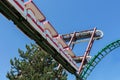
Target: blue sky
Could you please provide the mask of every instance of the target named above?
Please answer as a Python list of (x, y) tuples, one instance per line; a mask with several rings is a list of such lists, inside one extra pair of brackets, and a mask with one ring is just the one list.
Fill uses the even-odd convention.
[[(89, 29), (96, 27), (104, 32), (104, 37), (100, 40), (95, 42), (92, 49), (91, 54), (91, 55), (95, 56), (94, 55), (108, 44), (118, 39), (120, 39), (120, 8), (120, 0), (74, 0), (59, 0), (61, 1), (53, 0), (34, 0), (34, 1), (39, 8), (44, 14), (46, 17), (51, 23), (58, 32), (58, 33), (62, 34)], [(18, 52), (18, 48), (25, 50), (25, 45), (27, 44), (34, 43), (34, 41), (30, 39), (19, 30), (13, 23), (13, 22), (7, 20), (4, 16), (0, 14), (0, 37), (1, 35), (0, 42), (0, 80), (7, 80), (5, 77), (6, 73), (10, 70), (10, 64), (9, 60), (12, 58), (17, 57), (19, 56)], [(120, 75), (119, 77), (120, 71), (120, 57), (119, 52), (120, 54), (120, 48), (118, 48), (101, 61), (99, 65), (95, 68), (93, 72), (88, 78), (88, 80), (120, 80)], [(80, 44), (79, 44), (75, 47), (74, 52), (78, 55), (82, 55), (83, 53), (82, 49), (83, 50), (86, 48), (86, 43), (82, 43)], [(68, 80), (73, 80), (75, 79), (73, 75), (69, 74)], [(85, 45), (85, 46), (81, 46), (81, 45)]]

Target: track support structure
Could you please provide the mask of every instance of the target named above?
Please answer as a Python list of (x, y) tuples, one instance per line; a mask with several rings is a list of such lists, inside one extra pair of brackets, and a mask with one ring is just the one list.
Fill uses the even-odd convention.
[(87, 57), (90, 53), (94, 40), (93, 38), (96, 31), (96, 29), (95, 27), (91, 37), (88, 45), (84, 54), (81, 64), (79, 68), (78, 74), (81, 74), (81, 72), (83, 68), (84, 64), (86, 64), (85, 61)]

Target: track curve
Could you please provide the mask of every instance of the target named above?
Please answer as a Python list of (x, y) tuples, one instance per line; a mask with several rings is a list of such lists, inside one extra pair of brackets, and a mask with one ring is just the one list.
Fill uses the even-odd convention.
[(117, 40), (109, 44), (105, 47), (99, 52), (98, 53), (98, 54), (93, 57), (87, 64), (83, 70), (80, 76), (83, 80), (86, 80), (87, 78), (96, 66), (104, 57), (112, 51), (119, 47), (120, 47), (120, 40)]

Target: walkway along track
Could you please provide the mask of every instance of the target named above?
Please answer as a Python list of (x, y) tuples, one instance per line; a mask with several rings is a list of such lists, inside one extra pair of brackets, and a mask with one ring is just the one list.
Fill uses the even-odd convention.
[(97, 55), (96, 55), (88, 62), (83, 70), (81, 75), (79, 76), (84, 80), (88, 79), (87, 78), (96, 66), (104, 57), (112, 51), (115, 50), (115, 49), (120, 47), (120, 40), (116, 40), (118, 41), (115, 41), (111, 43), (104, 48), (99, 52), (98, 53)]
[(7, 19), (12, 20), (17, 27), (30, 38), (34, 40), (40, 47), (48, 53), (52, 55), (53, 58), (61, 64), (62, 64), (63, 67), (68, 71), (73, 74), (76, 74), (76, 70), (70, 65), (72, 64), (69, 64), (57, 51), (53, 48), (54, 47), (50, 45), (47, 41), (47, 40), (44, 39), (38, 32), (34, 30), (30, 24), (31, 23), (28, 23), (26, 19), (24, 19), (20, 13), (10, 4), (9, 4), (7, 0), (0, 0), (0, 13), (2, 13)]

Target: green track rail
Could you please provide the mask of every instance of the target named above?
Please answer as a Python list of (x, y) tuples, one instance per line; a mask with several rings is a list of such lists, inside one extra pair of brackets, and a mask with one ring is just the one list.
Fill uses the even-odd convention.
[[(41, 35), (33, 29), (32, 30), (32, 26), (23, 18), (22, 17), (14, 8), (14, 7), (6, 2), (6, 0), (2, 0), (4, 1), (0, 1), (0, 12), (6, 17), (10, 20), (12, 20), (16, 26), (28, 36), (32, 39), (40, 46), (48, 53), (52, 55), (53, 58), (54, 56), (55, 60), (60, 61), (61, 65), (62, 63), (64, 67), (65, 68), (71, 73), (76, 75), (79, 79), (80, 80), (86, 80), (87, 78), (93, 70), (98, 63), (108, 54), (115, 49), (119, 47), (120, 47), (120, 40), (115, 41), (108, 45), (99, 52), (98, 53), (98, 54), (93, 57), (87, 64), (83, 70), (81, 74), (82, 75), (77, 76), (76, 71), (77, 70), (74, 70), (71, 66), (70, 68), (70, 64), (67, 63), (65, 59), (61, 58), (62, 56), (58, 53), (57, 52), (52, 46), (48, 45), (48, 43), (44, 38), (43, 39)], [(15, 12), (12, 12), (13, 11)]]
[(120, 40), (116, 40), (118, 41), (115, 41), (111, 43), (104, 48), (99, 52), (98, 53), (98, 54), (93, 57), (88, 63), (83, 70), (80, 76), (83, 80), (86, 80), (87, 78), (96, 66), (104, 57), (112, 51), (119, 47), (120, 47)]

